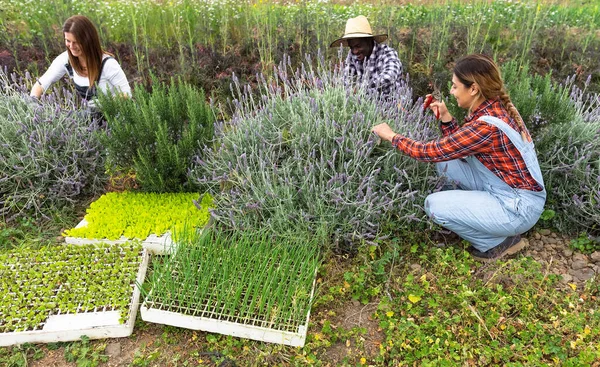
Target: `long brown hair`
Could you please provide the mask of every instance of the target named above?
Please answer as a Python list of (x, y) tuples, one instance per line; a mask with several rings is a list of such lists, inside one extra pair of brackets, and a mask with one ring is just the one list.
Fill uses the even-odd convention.
[[(92, 22), (86, 17), (82, 15), (76, 15), (67, 19), (63, 26), (63, 32), (73, 34), (85, 58), (89, 83), (90, 87), (93, 86), (99, 75), (104, 52), (101, 47), (98, 33)], [(78, 74), (84, 74), (85, 72), (78, 58), (73, 56), (69, 48), (67, 49), (70, 63)]]
[(486, 99), (498, 98), (504, 106), (509, 114), (517, 124), (524, 140), (526, 141), (530, 140), (529, 134), (525, 126), (523, 119), (509, 97), (504, 85), (499, 68), (491, 58), (485, 55), (479, 54), (471, 54), (460, 59), (456, 64), (453, 70), (454, 74), (460, 82), (469, 88), (476, 82), (480, 94)]

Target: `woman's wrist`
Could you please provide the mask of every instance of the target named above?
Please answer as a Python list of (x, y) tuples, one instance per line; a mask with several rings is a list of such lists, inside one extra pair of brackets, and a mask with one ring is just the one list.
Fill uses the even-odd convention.
[(449, 124), (454, 120), (453, 116), (448, 113), (447, 113), (442, 116), (441, 115), (440, 122), (442, 124)]

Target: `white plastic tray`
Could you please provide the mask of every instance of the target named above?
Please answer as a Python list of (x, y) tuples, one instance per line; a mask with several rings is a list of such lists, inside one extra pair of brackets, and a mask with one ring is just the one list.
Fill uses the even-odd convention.
[[(106, 311), (53, 315), (49, 316), (41, 330), (28, 331), (22, 332), (0, 333), (0, 346), (7, 346), (28, 343), (44, 343), (74, 341), (78, 340), (85, 335), (91, 339), (96, 339), (126, 337), (132, 334), (140, 300), (140, 289), (136, 284), (133, 291), (127, 320), (123, 323), (119, 323), (120, 311)], [(137, 285), (143, 283), (148, 265), (148, 252), (143, 249), (142, 260), (137, 275)]]
[[(258, 326), (227, 321), (225, 315), (220, 319), (186, 315), (181, 313), (149, 307), (145, 300), (140, 307), (141, 317), (144, 321), (179, 327), (188, 329), (205, 331), (266, 342), (281, 344), (298, 347), (303, 347), (305, 343), (310, 315), (310, 308), (307, 312), (306, 320), (303, 325), (299, 325), (297, 331), (293, 332)], [(312, 303), (315, 288), (317, 271), (315, 270), (309, 305)]]
[[(141, 242), (142, 247), (146, 249), (151, 253), (160, 255), (167, 254), (173, 246), (170, 231), (161, 236), (158, 236), (154, 234), (149, 235), (146, 239)], [(79, 245), (88, 244), (106, 243), (109, 244), (120, 244), (133, 240), (122, 236), (118, 240), (98, 239), (92, 239), (76, 237), (66, 237), (65, 242), (69, 244)], [(79, 228), (87, 226), (87, 222), (84, 218), (75, 228)]]

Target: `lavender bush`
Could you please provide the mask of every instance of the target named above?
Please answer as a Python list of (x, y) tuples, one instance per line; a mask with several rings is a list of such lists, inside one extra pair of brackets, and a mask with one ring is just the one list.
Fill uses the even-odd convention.
[[(576, 112), (572, 120), (548, 125), (541, 129), (535, 137), (540, 163), (548, 192), (547, 208), (554, 210), (557, 214), (552, 220), (552, 224), (561, 231), (574, 234), (583, 231), (596, 234), (600, 233), (600, 96), (596, 94), (587, 94), (584, 89), (576, 88), (572, 79), (566, 81), (565, 85), (569, 86), (571, 91), (571, 99), (569, 108), (574, 108)], [(589, 77), (586, 86), (590, 82)]]
[(218, 123), (215, 129), (216, 147), (205, 152), (204, 158), (198, 159), (192, 175), (199, 183), (218, 188), (213, 216), (217, 225), (235, 229), (266, 227), (275, 232), (284, 231), (293, 226), (310, 231), (325, 231), (336, 245), (346, 250), (359, 240), (371, 241), (384, 231), (413, 229), (423, 225), (424, 214), (422, 207), (425, 195), (434, 188), (435, 172), (433, 165), (419, 163), (397, 152), (386, 143), (379, 146), (370, 129), (376, 124), (386, 121), (397, 131), (418, 139), (429, 139), (435, 135), (432, 118), (422, 116), (421, 101), (412, 102), (410, 88), (405, 85), (395, 92), (391, 100), (375, 102), (362, 85), (350, 90), (345, 87), (339, 65), (333, 69), (320, 58), (314, 70), (310, 59), (299, 69), (292, 73), (289, 63), (284, 62), (274, 70), (275, 80), (267, 81), (261, 77), (262, 96), (256, 98), (247, 87), (234, 86), (236, 112), (229, 122)]
[(32, 84), (0, 71), (0, 213), (7, 221), (19, 214), (26, 212), (37, 217), (48, 215), (49, 211), (67, 204), (71, 204), (85, 196), (94, 194), (101, 190), (105, 181), (104, 168), (104, 157), (97, 138), (97, 125), (86, 111), (78, 109), (75, 98), (66, 91), (58, 91), (43, 97), (41, 101), (34, 101), (29, 97), (26, 85)]

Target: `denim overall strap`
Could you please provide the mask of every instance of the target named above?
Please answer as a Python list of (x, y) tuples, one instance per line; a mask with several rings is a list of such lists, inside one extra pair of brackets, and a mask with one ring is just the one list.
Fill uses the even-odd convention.
[(495, 126), (499, 129), (510, 139), (512, 144), (519, 150), (529, 172), (532, 176), (544, 190), (543, 191), (545, 197), (545, 190), (543, 178), (535, 150), (534, 143), (532, 142), (527, 142), (523, 141), (521, 134), (512, 128), (505, 122), (498, 118), (491, 116), (483, 116), (479, 119), (487, 123)]
[[(108, 59), (113, 58), (109, 56), (103, 59), (100, 68), (98, 76), (93, 87), (81, 86), (74, 82), (76, 92), (79, 96), (81, 98), (88, 101), (95, 97), (97, 93), (96, 91), (96, 87), (100, 80), (101, 75), (105, 64)], [(68, 63), (64, 65), (70, 77), (70, 78), (74, 80), (74, 74), (73, 67)]]

